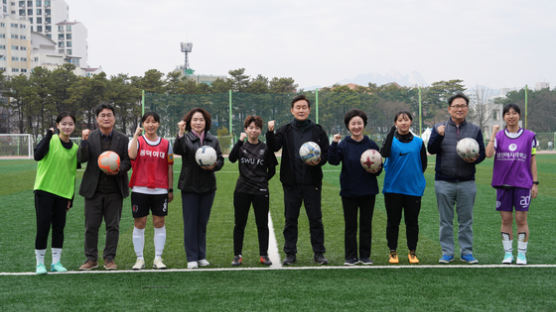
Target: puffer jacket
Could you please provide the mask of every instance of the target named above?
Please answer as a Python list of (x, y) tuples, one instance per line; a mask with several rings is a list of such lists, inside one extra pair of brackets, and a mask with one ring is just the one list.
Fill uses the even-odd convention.
[[(199, 193), (204, 193), (216, 191), (216, 181), (214, 172), (220, 170), (224, 163), (224, 159), (217, 138), (208, 132), (205, 133), (203, 144), (201, 144), (200, 138), (191, 132), (187, 132), (181, 137), (176, 137), (173, 148), (174, 153), (182, 156), (182, 166), (177, 187), (184, 192)], [(195, 161), (195, 154), (198, 148), (203, 145), (207, 145), (212, 147), (216, 150), (217, 156), (216, 167), (212, 170), (206, 170), (201, 168)]]

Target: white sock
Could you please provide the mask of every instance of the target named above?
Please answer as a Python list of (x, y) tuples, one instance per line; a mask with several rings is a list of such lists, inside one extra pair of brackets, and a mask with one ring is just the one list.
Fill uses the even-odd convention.
[(154, 238), (155, 254), (155, 258), (157, 258), (161, 257), (164, 249), (166, 238), (166, 230), (165, 226), (163, 226), (159, 228), (154, 228)]
[(46, 253), (46, 249), (41, 250), (35, 249), (36, 261), (37, 265), (42, 264), (44, 265), (44, 258)]
[(134, 228), (132, 238), (134, 248), (137, 258), (142, 259), (143, 259), (144, 241), (144, 233), (145, 229), (139, 229), (135, 227)]
[(524, 255), (527, 251), (527, 246), (528, 242), (526, 240), (526, 233), (518, 233), (518, 252), (520, 253), (524, 253)]
[(51, 248), (52, 258), (52, 263), (54, 264), (59, 262), (60, 261), (62, 252), (62, 248)]
[(508, 253), (512, 253), (513, 251), (513, 240), (510, 239), (510, 235), (511, 234), (502, 232), (502, 242), (504, 250)]

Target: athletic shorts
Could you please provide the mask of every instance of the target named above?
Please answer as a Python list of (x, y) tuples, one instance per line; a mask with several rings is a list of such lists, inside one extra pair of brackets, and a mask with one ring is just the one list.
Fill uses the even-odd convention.
[(531, 198), (530, 189), (518, 188), (497, 188), (496, 191), (497, 200), (496, 201), (496, 211), (513, 211), (514, 205), (516, 211), (529, 211), (530, 200)]
[(166, 216), (168, 212), (168, 194), (147, 194), (132, 192), (131, 197), (132, 212), (133, 218), (139, 218), (143, 217), (148, 216), (150, 211), (152, 211), (152, 214), (156, 216)]

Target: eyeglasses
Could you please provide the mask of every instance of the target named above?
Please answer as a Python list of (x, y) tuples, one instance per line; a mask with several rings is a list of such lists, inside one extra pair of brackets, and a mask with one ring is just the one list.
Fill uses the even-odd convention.
[(461, 109), (468, 108), (468, 105), (452, 105), (449, 107), (457, 109)]

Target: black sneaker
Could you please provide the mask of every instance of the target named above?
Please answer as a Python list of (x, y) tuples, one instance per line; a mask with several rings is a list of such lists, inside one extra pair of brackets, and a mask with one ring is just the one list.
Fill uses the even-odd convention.
[(296, 255), (294, 254), (288, 254), (284, 260), (283, 263), (283, 265), (291, 265), (295, 263), (296, 261)]
[(241, 255), (238, 255), (234, 256), (232, 263), (232, 266), (240, 266), (242, 263), (242, 257)]
[(269, 266), (273, 264), (272, 263), (268, 256), (260, 256), (260, 262), (261, 264)]
[(319, 264), (323, 265), (328, 264), (328, 260), (326, 259), (322, 253), (315, 253), (314, 256), (314, 261)]
[(362, 263), (364, 265), (372, 265), (373, 263), (373, 261), (369, 258), (362, 258), (360, 259), (360, 263)]
[(360, 261), (356, 258), (351, 258), (353, 259), (346, 259), (344, 263), (345, 266), (353, 266), (358, 264), (359, 262)]

